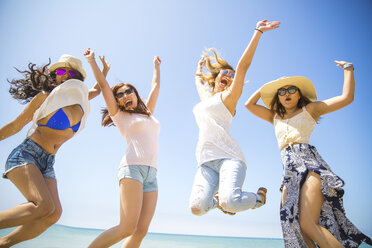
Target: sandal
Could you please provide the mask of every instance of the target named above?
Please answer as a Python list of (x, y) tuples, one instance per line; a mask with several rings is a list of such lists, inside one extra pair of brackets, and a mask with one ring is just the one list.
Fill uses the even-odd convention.
[(219, 199), (218, 192), (217, 192), (214, 197), (217, 199), (217, 208), (219, 209), (224, 213), (230, 215), (235, 215), (236, 213), (225, 211), (219, 204)]
[(266, 197), (267, 189), (263, 187), (260, 187), (257, 192), (258, 193), (256, 194), (261, 196), (261, 200), (259, 200), (258, 196), (256, 199), (256, 205), (251, 209), (255, 209), (258, 208), (262, 206), (266, 203)]

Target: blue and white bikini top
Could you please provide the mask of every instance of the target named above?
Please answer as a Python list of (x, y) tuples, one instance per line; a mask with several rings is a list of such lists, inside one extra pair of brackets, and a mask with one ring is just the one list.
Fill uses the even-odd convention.
[[(61, 107), (48, 121), (46, 125), (42, 125), (40, 124), (37, 126), (44, 126), (48, 127), (52, 129), (59, 130), (64, 130), (70, 128), (72, 129), (74, 133), (76, 133), (80, 127), (81, 121), (80, 121), (76, 124), (73, 126), (71, 126), (70, 122), (66, 114)], [(84, 112), (83, 108), (79, 105), (83, 112), (84, 114)]]
[[(53, 89), (45, 100), (41, 105), (35, 112), (32, 121), (33, 123), (27, 135), (28, 137), (32, 135), (35, 131), (38, 126), (46, 126), (53, 129), (60, 130), (64, 130), (70, 128), (74, 131), (74, 136), (78, 133), (84, 128), (86, 120), (89, 114), (90, 110), (89, 102), (88, 97), (88, 89), (84, 82), (76, 79), (70, 79), (61, 84)], [(83, 115), (79, 123), (72, 126), (66, 114), (62, 108), (66, 106), (74, 105), (79, 104), (83, 111)], [(49, 115), (54, 112), (55, 112), (51, 118), (48, 121), (46, 125), (39, 125), (37, 124), (39, 120), (44, 118)]]

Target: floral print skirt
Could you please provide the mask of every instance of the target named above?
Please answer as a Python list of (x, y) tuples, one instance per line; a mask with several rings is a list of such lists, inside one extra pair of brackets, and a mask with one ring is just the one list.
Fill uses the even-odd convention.
[(300, 190), (306, 179), (309, 171), (313, 171), (319, 175), (321, 180), (321, 190), (325, 198), (322, 207), (319, 220), (319, 224), (324, 227), (345, 247), (357, 247), (363, 242), (372, 245), (372, 240), (357, 229), (346, 216), (343, 204), (343, 198), (344, 190), (342, 189), (344, 182), (341, 178), (334, 174), (326, 162), (321, 157), (318, 153), (315, 147), (304, 143), (289, 146), (281, 151), (281, 155), (284, 168), (284, 183), (286, 187), (287, 195), (286, 201), (280, 210), (280, 215), (284, 241), (286, 248), (304, 248), (308, 247), (302, 237), (301, 232), (299, 218), (299, 210)]

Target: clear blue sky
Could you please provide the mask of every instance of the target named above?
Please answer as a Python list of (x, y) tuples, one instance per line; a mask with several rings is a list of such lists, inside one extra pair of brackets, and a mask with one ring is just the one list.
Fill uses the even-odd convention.
[[(112, 66), (107, 79), (111, 85), (120, 81), (134, 83), (142, 97), (147, 97), (151, 85), (153, 56), (159, 55), (162, 60), (161, 71), (161, 90), (154, 116), (161, 122), (158, 180), (159, 186), (159, 198), (155, 216), (150, 227), (150, 232), (257, 237), (282, 237), (279, 216), (280, 186), (282, 178), (282, 167), (279, 151), (272, 126), (249, 113), (243, 105), (250, 95), (263, 84), (279, 77), (301, 75), (310, 78), (315, 84), (319, 99), (326, 99), (342, 93), (343, 70), (335, 66), (334, 60), (345, 60), (355, 63), (356, 90), (354, 102), (348, 107), (323, 117), (314, 132), (311, 141), (336, 174), (346, 181), (344, 203), (348, 218), (368, 235), (372, 236), (372, 196), (371, 141), (372, 137), (370, 97), (372, 90), (370, 73), (372, 53), (371, 49), (372, 3), (366, 0), (266, 1), (164, 1), (40, 1), (2, 0), (0, 4), (0, 82), (0, 126), (4, 125), (18, 116), (25, 107), (10, 97), (7, 80), (21, 76), (12, 67), (23, 69), (31, 61), (40, 65), (47, 63), (49, 56), (55, 63), (64, 52), (80, 57), (88, 74), (86, 82), (89, 87), (94, 84), (94, 77), (82, 54), (89, 46), (99, 55), (105, 54)], [(232, 126), (232, 135), (236, 138), (247, 158), (248, 168), (244, 189), (255, 192), (260, 185), (268, 188), (267, 206), (229, 216), (215, 210), (202, 217), (193, 216), (188, 209), (188, 200), (196, 168), (195, 149), (199, 132), (192, 113), (192, 108), (199, 100), (194, 85), (194, 72), (202, 50), (209, 47), (217, 48), (225, 59), (235, 67), (251, 37), (257, 21), (265, 19), (281, 21), (281, 28), (263, 34), (252, 64), (245, 79), (251, 81), (244, 88)], [(85, 130), (61, 147), (57, 155), (55, 167), (57, 175), (60, 196), (64, 211), (59, 223), (72, 226), (95, 228), (106, 228), (119, 222), (119, 190), (117, 178), (117, 168), (126, 148), (125, 141), (114, 127), (104, 128), (100, 126), (100, 109), (106, 105), (100, 95), (91, 102), (91, 111)], [(10, 181), (0, 179), (0, 211), (26, 201)], [(22, 131), (0, 143), (0, 173), (4, 171), (3, 165), (12, 149), (24, 140), (28, 125)]]

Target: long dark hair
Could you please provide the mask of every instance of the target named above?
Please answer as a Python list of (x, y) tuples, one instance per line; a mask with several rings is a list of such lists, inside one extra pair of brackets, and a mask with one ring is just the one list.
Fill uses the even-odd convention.
[[(27, 103), (36, 95), (41, 92), (51, 92), (58, 84), (56, 81), (56, 71), (49, 72), (48, 67), (51, 63), (50, 57), (47, 64), (37, 68), (36, 64), (30, 62), (28, 65), (28, 70), (20, 70), (17, 68), (15, 68), (18, 72), (24, 75), (24, 78), (20, 79), (7, 80), (10, 84), (9, 92), (12, 96), (14, 98), (18, 100), (23, 104)], [(80, 73), (74, 78), (84, 81), (83, 77)]]
[[(270, 109), (273, 113), (274, 112), (282, 118), (284, 118), (286, 111), (285, 107), (280, 103), (279, 99), (278, 94), (275, 94), (270, 104)], [(308, 104), (312, 102), (307, 98), (308, 97), (303, 96), (299, 88), (297, 88), (300, 95), (300, 98), (297, 104), (297, 108), (299, 108), (299, 109)]]
[(9, 92), (14, 99), (20, 100), (20, 102), (24, 104), (30, 101), (34, 96), (43, 91), (46, 92), (50, 92), (58, 85), (55, 79), (56, 75), (49, 72), (47, 67), (50, 65), (51, 61), (50, 58), (48, 64), (41, 67), (36, 67), (36, 65), (30, 62), (28, 65), (28, 70), (20, 70), (15, 68), (18, 72), (24, 75), (24, 78), (20, 79), (7, 80), (10, 84)]
[[(149, 116), (152, 114), (140, 97), (137, 90), (136, 89), (133, 85), (126, 83), (120, 83), (118, 84), (117, 84), (112, 87), (112, 91), (116, 100), (118, 107), (120, 111), (124, 111), (130, 113), (134, 113), (143, 114)], [(117, 93), (119, 89), (124, 86), (125, 86), (129, 87), (133, 89), (135, 93), (137, 98), (137, 103), (138, 101), (136, 108), (133, 110), (129, 110), (125, 109), (125, 107), (119, 104), (119, 102), (117, 98)], [(107, 108), (105, 108), (101, 111), (102, 113), (102, 126), (110, 126), (115, 125), (112, 120), (110, 116)]]

